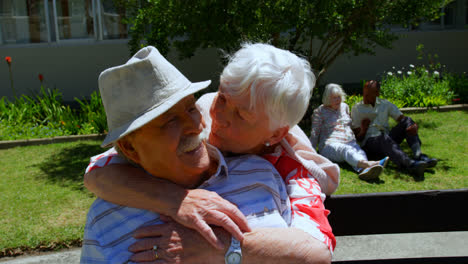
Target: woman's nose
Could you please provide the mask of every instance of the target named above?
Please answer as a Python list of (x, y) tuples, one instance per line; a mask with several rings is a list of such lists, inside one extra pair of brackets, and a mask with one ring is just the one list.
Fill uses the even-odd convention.
[(228, 127), (230, 123), (228, 118), (227, 117), (227, 111), (228, 111), (226, 103), (221, 99), (215, 98), (215, 99), (212, 106), (210, 110), (210, 114), (212, 119), (212, 125), (218, 127)]

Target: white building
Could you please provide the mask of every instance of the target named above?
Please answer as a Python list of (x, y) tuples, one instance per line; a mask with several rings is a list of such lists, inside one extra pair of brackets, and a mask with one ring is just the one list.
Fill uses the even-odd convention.
[[(42, 73), (46, 87), (60, 89), (65, 101), (73, 101), (74, 97), (82, 98), (97, 90), (97, 79), (100, 72), (109, 67), (124, 63), (129, 56), (127, 28), (120, 23), (120, 16), (113, 6), (112, 0), (0, 0), (0, 60), (8, 56), (12, 58), (12, 72), (16, 93), (30, 95), (39, 90), (40, 86), (38, 75)], [(375, 79), (393, 66), (400, 67), (417, 63), (416, 45), (424, 44), (426, 53), (439, 54), (441, 64), (445, 64), (450, 71), (463, 72), (468, 71), (468, 0), (457, 0), (445, 8), (446, 15), (438, 21), (423, 25), (416, 30), (394, 29), (402, 37), (396, 41), (392, 50), (377, 48), (376, 56), (362, 55), (357, 57), (344, 55), (337, 59), (324, 77), (323, 83), (330, 82), (345, 84), (358, 83), (362, 80)], [(192, 81), (212, 79), (216, 86), (221, 68), (216, 49), (199, 51), (193, 58), (180, 61), (172, 53), (168, 59), (174, 64)], [(3, 60), (0, 64), (0, 96), (12, 98), (13, 94), (10, 83), (10, 75), (7, 63)]]

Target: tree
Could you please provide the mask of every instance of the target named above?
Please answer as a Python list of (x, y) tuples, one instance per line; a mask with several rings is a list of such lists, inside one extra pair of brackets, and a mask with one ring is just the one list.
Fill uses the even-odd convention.
[(197, 49), (215, 47), (230, 52), (237, 50), (244, 41), (256, 41), (269, 42), (275, 46), (293, 51), (306, 57), (311, 64), (319, 79), (340, 55), (347, 54), (357, 55), (365, 53), (373, 54), (377, 46), (391, 48), (392, 44), (398, 37), (390, 31), (390, 25), (401, 25), (405, 27), (417, 25), (423, 21), (433, 20), (440, 17), (440, 8), (454, 0), (284, 0), (199, 0), (195, 1), (165, 0), (130, 1), (114, 0), (125, 5), (132, 15), (127, 20), (132, 25), (130, 31), (131, 39), (129, 43), (132, 53), (137, 51), (143, 44), (154, 45), (165, 55), (173, 45), (182, 59), (193, 56)]

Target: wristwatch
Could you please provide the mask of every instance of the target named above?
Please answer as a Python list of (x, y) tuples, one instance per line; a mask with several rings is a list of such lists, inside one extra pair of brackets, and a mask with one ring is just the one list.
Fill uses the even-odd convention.
[(233, 237), (231, 239), (231, 244), (228, 250), (225, 255), (225, 264), (240, 264), (242, 260), (242, 253), (240, 243), (238, 240)]

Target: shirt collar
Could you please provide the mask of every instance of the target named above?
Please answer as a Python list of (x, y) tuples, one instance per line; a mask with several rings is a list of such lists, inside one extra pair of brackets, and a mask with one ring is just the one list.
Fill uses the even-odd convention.
[(378, 97), (376, 97), (376, 101), (375, 105), (377, 106), (377, 105), (381, 104), (382, 100)]
[(210, 177), (210, 178), (215, 176), (222, 175), (227, 175), (228, 173), (228, 167), (223, 155), (222, 154), (217, 148), (207, 143), (206, 145), (207, 145), (208, 154), (209, 156), (217, 161), (218, 161), (218, 167), (215, 174)]
[(323, 108), (328, 111), (335, 113), (337, 113), (341, 111), (341, 109), (342, 105), (340, 103), (340, 107), (336, 110), (334, 109), (329, 106), (327, 106), (323, 105)]
[[(382, 100), (378, 97), (376, 97), (376, 100), (374, 108), (375, 107), (377, 107), (377, 105), (381, 104)], [(363, 100), (362, 99), (361, 104), (365, 106), (373, 107), (371, 104), (365, 104)]]

